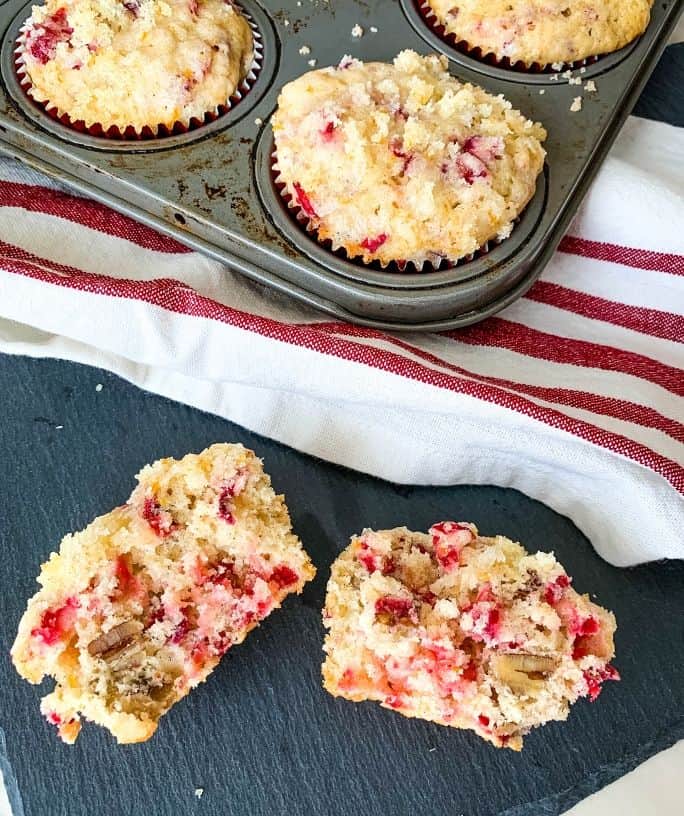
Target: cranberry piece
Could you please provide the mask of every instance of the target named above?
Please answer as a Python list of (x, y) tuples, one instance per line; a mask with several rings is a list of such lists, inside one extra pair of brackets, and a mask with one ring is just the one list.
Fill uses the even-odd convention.
[(333, 141), (335, 135), (336, 127), (335, 123), (332, 121), (328, 121), (325, 126), (321, 132), (324, 141), (328, 142)]
[(145, 499), (142, 513), (142, 517), (150, 526), (158, 536), (165, 537), (173, 532), (176, 528), (171, 515), (168, 511), (164, 510), (154, 496), (150, 496)]
[(468, 526), (462, 523), (446, 521), (434, 525), (430, 528), (429, 532), (432, 537), (432, 542), (436, 558), (445, 571), (450, 571), (459, 565), (460, 551), (468, 544), (474, 540), (474, 535)]
[(66, 8), (62, 7), (52, 15), (48, 17), (29, 34), (28, 43), (28, 49), (32, 57), (42, 64), (46, 64), (55, 57), (57, 47), (60, 42), (67, 42), (73, 32), (73, 28), (69, 26), (67, 17)]
[(583, 674), (587, 687), (587, 694), (592, 702), (595, 701), (601, 692), (603, 682), (609, 680), (620, 681), (620, 676), (617, 670), (612, 665), (607, 665), (601, 669), (592, 669), (586, 670)]
[(75, 622), (76, 614), (75, 610), (80, 606), (78, 599), (74, 597), (70, 597), (66, 601), (64, 605), (55, 609), (48, 609), (42, 614), (39, 627), (35, 627), (31, 632), (31, 635), (43, 641), (46, 645), (51, 646), (60, 641), (67, 632), (72, 629)]
[(233, 494), (229, 487), (224, 487), (219, 495), (218, 502), (218, 516), (231, 526), (237, 523), (233, 514), (234, 506), (232, 500)]
[(478, 602), (483, 601), (491, 602), (496, 600), (496, 599), (491, 589), (491, 584), (488, 582), (486, 582), (479, 591), (476, 599)]
[(208, 582), (215, 584), (219, 584), (225, 587), (237, 588), (239, 585), (239, 580), (235, 570), (234, 562), (229, 561), (220, 561), (213, 569), (213, 573)]
[(591, 616), (581, 623), (581, 635), (592, 635), (598, 633), (600, 627), (599, 620)]
[(475, 682), (477, 679), (477, 667), (475, 663), (471, 661), (463, 670), (461, 674), (462, 678), (470, 682)]
[(179, 624), (176, 627), (169, 640), (174, 644), (180, 644), (185, 638), (190, 630), (190, 623), (187, 614), (189, 610), (187, 607), (182, 610), (183, 618)]
[(199, 6), (197, 0), (189, 0), (189, 4), (188, 4), (191, 15), (196, 16), (197, 16), (199, 8)]
[(564, 589), (570, 585), (570, 579), (566, 574), (561, 574), (552, 582), (551, 582), (545, 587), (544, 598), (549, 605), (554, 606), (564, 597)]
[(456, 167), (459, 174), (468, 185), (472, 185), (477, 179), (485, 178), (489, 175), (485, 164), (475, 156), (470, 153), (461, 153), (456, 160)]
[(500, 619), (501, 617), (499, 609), (496, 608), (489, 610), (487, 620), (484, 631), (485, 635), (491, 640), (495, 639), (498, 635), (501, 624)]
[(462, 147), (463, 151), (474, 156), (483, 163), (487, 164), (503, 155), (504, 145), (502, 137), (482, 136), (475, 135), (467, 138)]
[(122, 4), (125, 9), (132, 13), (134, 17), (138, 17), (139, 12), (140, 8), (140, 4), (138, 0), (123, 0)]
[(127, 557), (123, 555), (119, 555), (115, 561), (114, 574), (117, 579), (117, 585), (118, 589), (121, 594), (126, 594), (131, 587), (133, 580), (133, 574), (131, 571)]
[(344, 70), (349, 68), (357, 62), (357, 60), (350, 56), (344, 55), (337, 67), (338, 70)]
[(51, 724), (58, 726), (62, 724), (62, 719), (60, 715), (54, 711), (48, 711), (45, 716), (46, 720)]
[(301, 208), (308, 217), (317, 217), (317, 214), (307, 194), (298, 182), (294, 182), (293, 186), (295, 191), (296, 199)]
[(365, 567), (369, 573), (375, 572), (378, 568), (375, 555), (369, 552), (361, 552), (358, 557), (358, 559)]
[(402, 708), (403, 702), (400, 695), (394, 694), (390, 694), (385, 699), (385, 703), (392, 708), (395, 709)]
[(394, 559), (390, 556), (384, 557), (372, 551), (369, 546), (365, 541), (361, 541), (359, 550), (357, 553), (357, 559), (362, 563), (369, 573), (380, 570), (383, 575), (387, 575), (393, 572), (396, 566)]
[(269, 579), (276, 582), (281, 589), (292, 585), (298, 582), (299, 578), (298, 573), (286, 565), (282, 564), (275, 567)]
[(394, 623), (403, 618), (410, 618), (414, 610), (412, 601), (401, 597), (384, 596), (377, 599), (375, 605), (375, 610), (376, 614), (386, 613), (392, 617)]
[(381, 233), (374, 237), (370, 237), (364, 238), (360, 245), (370, 252), (375, 252), (379, 247), (385, 243), (388, 237), (387, 233)]
[(149, 628), (154, 624), (164, 619), (165, 615), (165, 610), (163, 605), (160, 605), (157, 609), (152, 612), (149, 617), (145, 628)]
[(489, 726), (490, 720), (486, 715), (479, 715), (478, 717), (478, 721), (480, 725), (486, 728)]

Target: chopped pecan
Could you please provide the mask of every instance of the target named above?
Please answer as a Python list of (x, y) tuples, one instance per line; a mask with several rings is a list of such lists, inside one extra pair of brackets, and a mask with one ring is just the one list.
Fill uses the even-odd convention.
[(540, 690), (543, 685), (543, 678), (555, 670), (557, 663), (552, 657), (542, 655), (520, 654), (505, 654), (495, 656), (492, 660), (492, 666), (495, 676), (512, 690), (517, 693), (526, 693)]
[(90, 655), (94, 657), (100, 657), (107, 660), (114, 656), (131, 643), (135, 637), (139, 635), (143, 628), (142, 622), (131, 619), (116, 626), (99, 636), (89, 643), (87, 648)]

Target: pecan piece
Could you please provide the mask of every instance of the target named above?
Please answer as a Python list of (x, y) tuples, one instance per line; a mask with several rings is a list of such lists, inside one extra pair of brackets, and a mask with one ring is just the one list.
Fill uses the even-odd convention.
[(554, 671), (558, 663), (551, 657), (542, 655), (520, 654), (505, 654), (495, 656), (492, 660), (492, 666), (495, 676), (515, 692), (522, 694), (541, 690), (543, 684), (543, 678)]
[(138, 636), (143, 628), (142, 622), (131, 619), (116, 626), (99, 636), (89, 643), (87, 648), (90, 655), (94, 657), (100, 657), (103, 659), (108, 660), (132, 642), (134, 638)]

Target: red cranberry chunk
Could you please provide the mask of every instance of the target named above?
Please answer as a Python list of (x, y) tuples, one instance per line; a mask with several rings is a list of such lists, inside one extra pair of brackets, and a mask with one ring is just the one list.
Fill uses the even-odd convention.
[(80, 605), (78, 599), (71, 596), (61, 607), (46, 610), (41, 616), (40, 625), (32, 630), (31, 635), (41, 640), (50, 647), (63, 639), (73, 627), (76, 619), (76, 610)]
[(68, 23), (66, 9), (62, 7), (35, 27), (30, 33), (28, 39), (28, 49), (32, 57), (42, 64), (46, 64), (55, 57), (57, 47), (60, 42), (67, 42), (73, 32), (73, 28)]
[(467, 525), (460, 523), (446, 521), (434, 525), (430, 528), (429, 532), (432, 537), (432, 542), (436, 559), (445, 571), (450, 571), (459, 565), (460, 551), (468, 544), (474, 540), (474, 535)]
[(501, 137), (483, 136), (474, 135), (467, 138), (462, 147), (463, 151), (474, 156), (485, 164), (489, 164), (494, 160), (502, 157), (504, 149), (503, 139)]
[(235, 524), (234, 507), (232, 500), (234, 494), (229, 487), (224, 487), (219, 495), (218, 502), (218, 516), (230, 525)]
[(143, 518), (159, 537), (164, 537), (172, 533), (176, 528), (171, 515), (168, 511), (163, 509), (157, 500), (153, 495), (145, 499), (142, 514)]
[(295, 191), (295, 195), (297, 202), (305, 214), (310, 217), (317, 217), (317, 214), (307, 194), (298, 182), (294, 182), (293, 186)]
[(269, 580), (277, 583), (280, 588), (285, 588), (291, 586), (299, 581), (299, 577), (297, 573), (287, 565), (282, 564), (275, 567), (269, 579)]
[(463, 670), (461, 676), (466, 680), (470, 682), (475, 682), (477, 679), (477, 667), (475, 663), (471, 661)]
[(381, 233), (374, 237), (368, 237), (364, 238), (361, 242), (361, 246), (366, 249), (370, 252), (375, 252), (379, 247), (385, 243), (388, 237), (387, 233)]
[(413, 602), (409, 599), (400, 597), (386, 596), (377, 599), (375, 606), (376, 614), (389, 614), (395, 623), (401, 619), (410, 618), (414, 611)]
[(570, 585), (570, 578), (566, 575), (563, 574), (558, 576), (555, 580), (547, 585), (544, 594), (544, 599), (549, 605), (554, 606), (564, 597), (564, 589)]
[(592, 703), (598, 697), (602, 689), (602, 684), (607, 680), (612, 680), (616, 681), (620, 680), (620, 676), (617, 670), (612, 665), (607, 665), (602, 669), (591, 669), (584, 672), (584, 676), (587, 686), (587, 693)]
[(133, 574), (130, 567), (129, 562), (126, 556), (121, 555), (116, 558), (114, 569), (114, 574), (117, 580), (117, 587), (120, 593), (126, 594), (130, 587), (133, 580)]
[(333, 141), (335, 136), (336, 126), (333, 121), (328, 121), (325, 125), (321, 132), (324, 141), (328, 142)]
[(459, 174), (468, 185), (472, 185), (476, 180), (485, 178), (489, 175), (485, 164), (475, 156), (470, 153), (463, 152), (456, 158), (456, 167)]

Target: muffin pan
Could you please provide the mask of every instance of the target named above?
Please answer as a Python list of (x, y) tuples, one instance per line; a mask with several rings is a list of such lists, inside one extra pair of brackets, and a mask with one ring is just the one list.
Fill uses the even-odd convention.
[[(79, 132), (57, 121), (27, 97), (16, 74), (15, 42), (32, 6), (24, 0), (0, 1), (0, 28), (2, 32), (0, 102), (0, 150), (145, 223), (221, 261), (250, 277), (344, 320), (386, 329), (439, 330), (466, 325), (489, 316), (521, 296), (533, 283), (553, 253), (607, 151), (653, 68), (680, 13), (678, 0), (656, 0), (647, 32), (627, 47), (568, 72), (521, 71), (463, 53), (426, 23), (417, 0), (288, 0), (261, 5), (254, 0), (240, 0), (240, 5), (258, 30), (262, 47), (262, 65), (248, 92), (220, 118), (185, 133), (136, 141), (116, 140)], [(501, 93), (529, 118), (541, 121), (548, 131), (546, 165), (535, 194), (508, 239), (452, 267), (421, 273), (383, 270), (350, 261), (329, 251), (299, 226), (276, 189), (271, 171), (273, 142), (269, 121), (282, 85), (312, 68), (307, 61), (316, 59), (316, 68), (336, 64), (345, 53), (366, 61), (390, 61), (403, 48), (446, 54), (452, 74), (496, 94)], [(573, 98), (582, 98), (582, 109), (571, 113)], [(583, 90), (589, 78), (597, 85), (595, 94)], [(362, 37), (351, 36), (355, 25), (363, 29)]]

